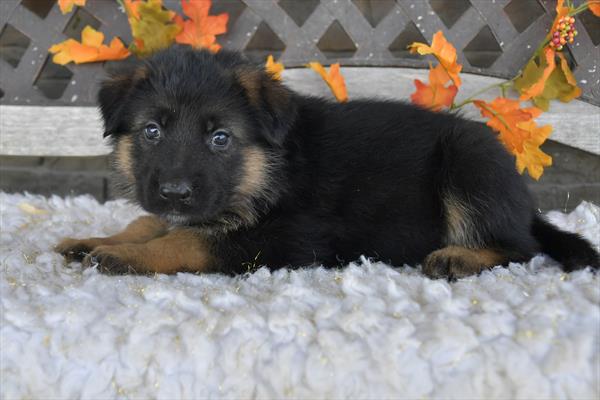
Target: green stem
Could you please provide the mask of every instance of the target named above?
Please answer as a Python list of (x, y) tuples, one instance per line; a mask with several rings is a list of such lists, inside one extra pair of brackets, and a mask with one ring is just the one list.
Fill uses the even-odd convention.
[(465, 105), (473, 102), (477, 96), (487, 91), (496, 87), (500, 87), (504, 91), (506, 86), (510, 85), (516, 78), (516, 77), (509, 80), (498, 83), (493, 84), (486, 87), (476, 92), (460, 103), (458, 104), (453, 104), (449, 109), (457, 109), (462, 107)]
[(578, 14), (588, 9), (589, 4), (600, 4), (600, 0), (589, 0), (583, 4), (568, 14), (569, 16), (573, 16)]

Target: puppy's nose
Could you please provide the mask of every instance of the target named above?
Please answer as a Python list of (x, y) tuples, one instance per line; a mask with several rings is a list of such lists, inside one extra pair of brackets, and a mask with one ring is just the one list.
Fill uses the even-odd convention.
[(186, 181), (176, 181), (174, 182), (166, 182), (161, 184), (159, 188), (159, 192), (161, 197), (168, 200), (173, 201), (185, 201), (191, 199), (192, 192), (191, 185)]

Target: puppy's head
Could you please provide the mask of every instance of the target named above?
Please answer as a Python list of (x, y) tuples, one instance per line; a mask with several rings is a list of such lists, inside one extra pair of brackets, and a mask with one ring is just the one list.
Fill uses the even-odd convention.
[(292, 93), (260, 68), (252, 65), (237, 54), (223, 51), (217, 54), (180, 47), (173, 47), (135, 65), (131, 65), (113, 75), (103, 83), (98, 97), (105, 126), (105, 135), (112, 138), (114, 149), (112, 156), (119, 183), (147, 210), (177, 224), (194, 224), (210, 230), (224, 231), (255, 223), (260, 213), (276, 201), (281, 191), (281, 184), (277, 180), (277, 171), (282, 166), (283, 144), (296, 116)]

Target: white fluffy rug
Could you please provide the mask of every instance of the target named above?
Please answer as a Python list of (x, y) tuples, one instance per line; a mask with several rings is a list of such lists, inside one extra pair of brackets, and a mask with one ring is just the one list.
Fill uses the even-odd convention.
[[(216, 275), (103, 276), (93, 269), (82, 271), (80, 264), (65, 265), (61, 256), (50, 250), (62, 236), (108, 235), (118, 231), (141, 211), (119, 200), (100, 205), (90, 197), (63, 198), (0, 194), (1, 224), (1, 399), (200, 398), (362, 398), (547, 399), (551, 398), (598, 399), (600, 395), (600, 288), (598, 275), (586, 270), (565, 275), (548, 257), (537, 256), (529, 264), (515, 264), (453, 283), (425, 279), (416, 268), (397, 268), (364, 260), (340, 270), (315, 269), (271, 272), (263, 268), (252, 274), (233, 278)], [(561, 227), (579, 232), (600, 245), (600, 208), (584, 202), (572, 214), (550, 213), (550, 219)]]

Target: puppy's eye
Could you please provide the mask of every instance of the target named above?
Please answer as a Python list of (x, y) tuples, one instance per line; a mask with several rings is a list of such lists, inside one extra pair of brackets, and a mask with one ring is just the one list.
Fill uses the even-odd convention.
[(161, 131), (159, 125), (155, 123), (151, 122), (145, 126), (144, 130), (144, 134), (147, 139), (150, 140), (154, 141), (160, 138), (161, 134)]
[(229, 144), (230, 140), (230, 135), (227, 131), (220, 129), (213, 133), (211, 140), (211, 145), (215, 147), (220, 149), (224, 148)]

